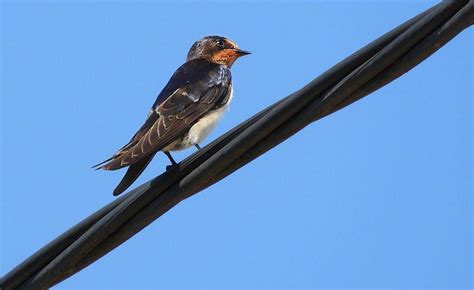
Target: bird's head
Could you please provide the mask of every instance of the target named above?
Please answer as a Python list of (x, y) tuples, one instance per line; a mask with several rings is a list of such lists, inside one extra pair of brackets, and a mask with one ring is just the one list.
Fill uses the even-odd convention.
[(188, 53), (187, 58), (188, 61), (192, 59), (201, 58), (205, 59), (212, 62), (219, 64), (224, 65), (230, 68), (237, 58), (251, 53), (247, 51), (242, 50), (238, 47), (236, 43), (231, 40), (224, 37), (218, 36), (206, 36), (193, 44)]

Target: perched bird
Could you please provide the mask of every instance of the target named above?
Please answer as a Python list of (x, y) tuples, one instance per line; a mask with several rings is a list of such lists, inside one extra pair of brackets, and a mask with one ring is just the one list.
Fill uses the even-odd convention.
[(186, 61), (182, 66), (178, 68), (156, 99), (144, 123), (127, 144), (120, 149), (110, 158), (94, 166), (95, 169), (114, 170), (128, 166), (127, 172), (114, 191), (113, 195), (118, 195), (127, 189), (140, 175), (158, 151), (164, 151), (174, 167), (176, 163), (169, 151), (181, 150), (194, 146), (200, 150), (199, 144), (207, 137), (227, 108), (232, 98), (233, 93), (230, 69), (236, 59), (251, 53), (240, 49), (232, 40), (219, 36), (207, 36), (193, 44), (188, 53)]

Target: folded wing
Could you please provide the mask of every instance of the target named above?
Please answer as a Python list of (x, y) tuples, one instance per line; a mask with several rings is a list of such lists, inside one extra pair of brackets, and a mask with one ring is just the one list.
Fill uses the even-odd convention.
[(159, 96), (146, 121), (130, 141), (108, 160), (104, 161), (105, 165), (98, 164), (99, 169), (113, 170), (132, 165), (144, 159), (148, 159), (150, 155), (164, 148), (183, 135), (206, 113), (223, 105), (227, 100), (231, 80), (230, 71), (224, 68), (200, 59), (196, 59), (188, 62), (178, 69)]

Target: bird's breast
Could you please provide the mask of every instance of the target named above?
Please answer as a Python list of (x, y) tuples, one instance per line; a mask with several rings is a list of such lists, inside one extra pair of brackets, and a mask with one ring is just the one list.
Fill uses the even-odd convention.
[(200, 144), (212, 131), (216, 126), (218, 122), (227, 110), (230, 103), (233, 97), (233, 89), (231, 85), (229, 92), (228, 100), (226, 104), (221, 107), (214, 110), (210, 111), (201, 118), (193, 125), (185, 136), (181, 140), (177, 140), (164, 149), (166, 151), (170, 151), (183, 150), (192, 146), (196, 144)]
[(200, 143), (210, 134), (217, 124), (218, 122), (227, 110), (233, 96), (233, 88), (231, 87), (229, 91), (229, 95), (227, 103), (221, 107), (209, 112), (205, 115), (195, 124), (191, 127), (187, 137), (188, 141), (191, 143), (189, 146)]

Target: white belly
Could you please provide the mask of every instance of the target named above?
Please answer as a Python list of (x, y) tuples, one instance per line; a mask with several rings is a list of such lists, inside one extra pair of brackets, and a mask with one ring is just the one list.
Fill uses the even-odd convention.
[(233, 89), (231, 88), (229, 99), (226, 105), (209, 113), (203, 117), (196, 123), (192, 126), (187, 134), (181, 140), (177, 140), (162, 150), (165, 151), (172, 151), (183, 150), (192, 146), (196, 144), (200, 144), (212, 131), (215, 127), (220, 119), (228, 108), (233, 96)]
[(204, 117), (200, 119), (197, 123), (193, 125), (186, 136), (183, 141), (190, 144), (189, 146), (200, 143), (210, 134), (217, 124), (217, 123), (226, 111), (227, 107), (227, 105), (208, 114)]

